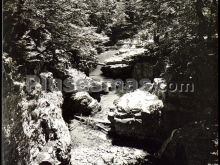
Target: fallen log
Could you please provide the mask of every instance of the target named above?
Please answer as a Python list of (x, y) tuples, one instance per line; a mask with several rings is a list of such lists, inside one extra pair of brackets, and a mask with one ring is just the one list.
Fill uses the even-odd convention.
[(89, 117), (74, 116), (75, 119), (81, 122), (87, 123), (89, 125), (94, 126), (100, 130), (106, 132), (104, 133), (108, 133), (109, 131), (108, 129), (104, 128), (104, 126), (99, 125), (101, 124), (109, 126), (110, 124), (110, 122), (107, 122), (102, 120), (92, 119)]

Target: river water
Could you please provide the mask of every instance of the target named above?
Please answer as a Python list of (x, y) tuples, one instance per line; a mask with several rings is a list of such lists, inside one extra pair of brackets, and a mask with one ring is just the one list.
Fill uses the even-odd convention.
[[(102, 108), (101, 112), (96, 114), (94, 117), (95, 118), (100, 119), (106, 121), (108, 121), (107, 116), (108, 116), (109, 108), (113, 106), (114, 99), (115, 100), (119, 98), (115, 91), (109, 91), (109, 93), (105, 94), (101, 94), (101, 98), (100, 103)], [(102, 81), (109, 80), (109, 78), (104, 76), (102, 73), (101, 69), (102, 67), (103, 66), (99, 65), (90, 73), (89, 77), (90, 77), (96, 80)], [(102, 63), (107, 59), (111, 57), (117, 52), (119, 51), (115, 50), (110, 50), (103, 53), (101, 53), (98, 57), (98, 62), (101, 63)]]
[[(102, 66), (100, 65), (99, 65), (89, 74), (89, 78), (90, 77), (94, 79), (97, 79), (101, 81), (106, 80), (104, 79), (108, 79), (106, 77), (102, 75), (102, 71), (101, 70)], [(111, 57), (116, 53), (119, 51), (115, 50), (108, 50), (110, 51), (106, 51), (102, 53), (99, 55), (98, 56), (98, 62), (100, 63), (104, 63), (105, 60)]]

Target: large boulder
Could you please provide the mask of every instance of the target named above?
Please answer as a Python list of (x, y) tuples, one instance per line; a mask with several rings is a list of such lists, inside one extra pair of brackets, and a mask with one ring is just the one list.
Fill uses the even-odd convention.
[(109, 115), (109, 121), (110, 119), (112, 125), (112, 129), (116, 134), (124, 136), (139, 138), (141, 139), (158, 137), (158, 132), (160, 128), (160, 123), (161, 113), (163, 106), (163, 101), (159, 100), (157, 96), (149, 93), (149, 92), (142, 90), (139, 89), (135, 91), (124, 95), (115, 102), (115, 105)]
[(103, 83), (95, 80), (89, 77), (84, 73), (76, 69), (70, 68), (65, 70), (66, 78), (63, 82), (63, 89), (65, 94), (70, 94), (83, 91), (85, 92), (94, 93), (99, 93), (103, 91)]
[(90, 96), (89, 93), (85, 92), (77, 92), (77, 93), (70, 95), (72, 96), (65, 99), (63, 107), (64, 111), (63, 113), (67, 120), (72, 118), (75, 115), (93, 115), (101, 110), (101, 106), (99, 102), (98, 104), (98, 101)]

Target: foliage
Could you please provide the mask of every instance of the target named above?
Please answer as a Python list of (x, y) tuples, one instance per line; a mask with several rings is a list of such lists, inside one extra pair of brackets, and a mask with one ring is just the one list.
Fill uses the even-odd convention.
[[(95, 57), (97, 54), (97, 43), (102, 44), (100, 43), (105, 42), (106, 38), (103, 34), (101, 37), (96, 35), (96, 28), (89, 26), (90, 25), (88, 20), (90, 11), (88, 5), (83, 1), (80, 3), (67, 0), (63, 1), (57, 0), (53, 1), (49, 0), (45, 1), (34, 0), (34, 1), (27, 0), (23, 1), (6, 1), (4, 5), (4, 20), (5, 24), (4, 31), (4, 51), (15, 57), (19, 60), (23, 59), (26, 48), (23, 43), (22, 37), (27, 33), (31, 34), (31, 37), (37, 46), (44, 40), (40, 34), (46, 30), (51, 34), (51, 40), (45, 45), (46, 49), (42, 55), (44, 59), (46, 54), (52, 54), (53, 58), (51, 61), (55, 61), (57, 59), (55, 51), (57, 50), (61, 50), (67, 54), (67, 57), (73, 60), (78, 64), (82, 61), (92, 61), (94, 64), (96, 61)], [(82, 68), (82, 70), (91, 68), (91, 66), (86, 66), (82, 64), (85, 68)], [(18, 46), (19, 42), (23, 44), (23, 48), (22, 45)], [(77, 65), (72, 67), (78, 67)]]
[(144, 8), (140, 8), (142, 15), (141, 17), (142, 21), (146, 23), (145, 27), (148, 28), (153, 36), (155, 45), (148, 47), (151, 51), (169, 66), (169, 68), (164, 70), (173, 76), (172, 81), (181, 82), (194, 82), (196, 89), (195, 93), (200, 100), (202, 99), (206, 100), (207, 105), (216, 104), (216, 100), (209, 102), (206, 97), (201, 97), (201, 95), (205, 96), (209, 90), (210, 95), (215, 94), (217, 86), (217, 46), (218, 40), (217, 27), (218, 29), (217, 13), (218, 1), (214, 0), (193, 0), (195, 1), (187, 0), (167, 0), (159, 1), (154, 0), (150, 1), (142, 1), (140, 6)]

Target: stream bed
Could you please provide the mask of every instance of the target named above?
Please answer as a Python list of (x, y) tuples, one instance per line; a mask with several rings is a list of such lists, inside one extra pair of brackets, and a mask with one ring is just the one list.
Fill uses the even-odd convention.
[[(102, 109), (101, 111), (94, 116), (94, 118), (105, 120), (105, 121), (108, 120), (107, 117), (109, 110), (109, 108), (113, 106), (114, 99), (115, 100), (119, 98), (119, 95), (115, 92), (117, 91), (109, 91), (109, 92), (105, 94), (101, 94), (101, 98), (100, 102)], [(99, 81), (106, 81), (110, 79), (102, 74), (101, 68), (103, 67), (100, 65), (98, 65), (96, 69), (95, 69), (90, 73), (89, 77)], [(105, 60), (111, 57), (116, 53), (119, 52), (116, 50), (110, 50), (100, 54), (98, 57), (98, 62), (100, 63), (104, 63)]]
[[(115, 91), (111, 91), (105, 94), (101, 94), (101, 98), (100, 103), (102, 108), (101, 111), (96, 114), (92, 117), (88, 117), (87, 121), (81, 122), (74, 119), (70, 122), (69, 127), (71, 134), (72, 143), (71, 156), (71, 163), (75, 165), (100, 165), (111, 164), (118, 165), (131, 164), (135, 164), (139, 165), (144, 163), (149, 155), (145, 150), (141, 149), (137, 149), (132, 147), (124, 146), (113, 145), (113, 141), (106, 132), (101, 131), (96, 128), (92, 126), (90, 119), (95, 120), (99, 120), (105, 122), (109, 122), (107, 117), (108, 117), (109, 108), (113, 106), (113, 102), (120, 97)], [(98, 65), (96, 69), (91, 72), (89, 77), (90, 77), (96, 80), (103, 81), (107, 80), (108, 78), (102, 75), (101, 68), (102, 66)], [(103, 53), (98, 56), (99, 63), (103, 63), (106, 59), (110, 57), (118, 51), (116, 50), (111, 50)]]

